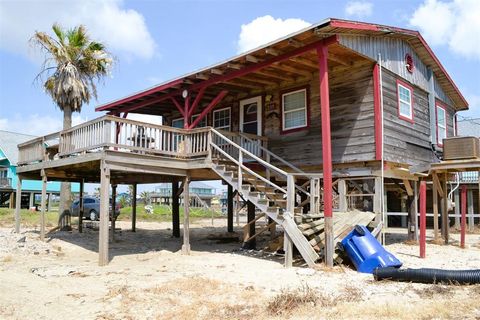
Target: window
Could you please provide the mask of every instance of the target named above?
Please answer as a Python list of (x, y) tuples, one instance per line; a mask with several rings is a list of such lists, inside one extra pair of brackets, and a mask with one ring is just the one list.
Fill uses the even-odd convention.
[[(196, 127), (198, 128), (202, 127), (206, 127), (207, 125), (207, 116), (205, 116), (197, 125)], [(191, 123), (193, 123), (200, 115), (201, 114), (196, 114), (191, 117)]]
[(283, 131), (285, 131), (300, 128), (307, 127), (307, 93), (306, 89), (299, 90), (283, 94), (282, 97), (282, 127)]
[(446, 112), (445, 108), (437, 104), (436, 108), (437, 122), (436, 121), (437, 127), (436, 125), (437, 133), (437, 144), (440, 146), (444, 145), (443, 144), (443, 139), (447, 138), (447, 131), (446, 116)]
[(213, 127), (217, 129), (220, 129), (230, 131), (231, 119), (231, 112), (230, 108), (226, 108), (222, 109), (216, 110), (213, 113)]
[(412, 88), (406, 84), (397, 80), (397, 85), (398, 107), (398, 112), (399, 118), (412, 122), (413, 122), (413, 109)]
[(182, 118), (178, 118), (180, 119), (176, 119), (172, 120), (172, 127), (177, 128), (184, 128), (184, 119)]

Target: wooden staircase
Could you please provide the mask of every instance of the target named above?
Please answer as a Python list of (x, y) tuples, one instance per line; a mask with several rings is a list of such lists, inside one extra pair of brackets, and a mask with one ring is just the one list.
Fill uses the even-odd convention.
[[(296, 186), (294, 176), (268, 163), (258, 155), (237, 144), (216, 130), (212, 129), (211, 145), (212, 149), (212, 168), (220, 178), (230, 185), (246, 200), (251, 202), (262, 212), (283, 228), (284, 232), (286, 257), (286, 265), (291, 264), (292, 249), (291, 244), (293, 243), (307, 264), (312, 268), (320, 257), (298, 227), (294, 217), (302, 213), (303, 208), (295, 205), (298, 190), (302, 190), (302, 186)], [(249, 167), (254, 161), (256, 165), (260, 165), (266, 170), (264, 175), (258, 173), (258, 170), (254, 170)], [(275, 182), (266, 178), (270, 173), (276, 176)], [(277, 181), (286, 182), (286, 188), (282, 186)], [(309, 197), (311, 194), (306, 192)]]

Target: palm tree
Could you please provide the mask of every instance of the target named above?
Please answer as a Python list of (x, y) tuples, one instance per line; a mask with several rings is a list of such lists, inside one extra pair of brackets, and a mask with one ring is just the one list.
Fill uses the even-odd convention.
[[(90, 40), (85, 27), (81, 25), (68, 30), (64, 29), (59, 24), (55, 24), (51, 27), (56, 37), (51, 36), (46, 33), (37, 31), (30, 40), (33, 45), (41, 49), (45, 54), (45, 59), (40, 72), (35, 79), (43, 82), (43, 87), (63, 113), (63, 129), (69, 129), (72, 125), (72, 113), (81, 111), (82, 105), (90, 102), (91, 97), (97, 98), (96, 82), (106, 76), (110, 71), (113, 60), (103, 44)], [(70, 206), (71, 199), (70, 184), (63, 182), (61, 188), (59, 213), (61, 213)]]

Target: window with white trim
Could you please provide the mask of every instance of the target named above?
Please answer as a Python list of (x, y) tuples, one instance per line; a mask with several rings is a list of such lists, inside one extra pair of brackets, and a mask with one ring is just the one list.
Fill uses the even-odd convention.
[(397, 83), (398, 106), (398, 108), (399, 116), (405, 118), (409, 120), (413, 120), (413, 112), (412, 89), (400, 83)]
[(184, 128), (184, 118), (178, 118), (180, 119), (176, 119), (172, 120), (172, 127), (177, 128)]
[(231, 130), (231, 111), (229, 107), (228, 108), (218, 109), (220, 110), (215, 110), (213, 113), (213, 128), (229, 131)]
[(443, 145), (443, 139), (447, 138), (447, 133), (446, 114), (446, 110), (442, 107), (438, 105), (436, 106), (437, 114), (437, 144), (439, 145)]
[[(206, 127), (207, 125), (207, 116), (203, 116), (205, 117), (195, 126), (198, 128), (202, 127)], [(191, 122), (193, 125), (193, 123), (200, 115), (201, 114), (196, 114), (191, 117)]]
[(288, 130), (306, 127), (307, 125), (307, 93), (306, 89), (299, 90), (283, 94), (282, 97), (282, 130)]

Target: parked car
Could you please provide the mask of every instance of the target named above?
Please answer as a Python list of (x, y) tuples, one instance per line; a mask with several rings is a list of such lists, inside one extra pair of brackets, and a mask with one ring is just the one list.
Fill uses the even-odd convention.
[[(100, 216), (100, 199), (92, 197), (84, 197), (84, 210), (83, 217), (89, 219), (93, 221), (99, 220)], [(71, 208), (71, 212), (72, 216), (78, 216), (80, 208), (79, 201), (78, 199), (72, 203)], [(115, 220), (120, 213), (120, 204), (116, 202), (115, 215)], [(112, 200), (110, 198), (109, 202), (110, 220), (112, 216), (112, 208), (111, 204)]]

